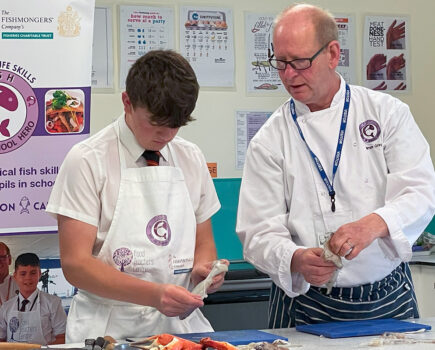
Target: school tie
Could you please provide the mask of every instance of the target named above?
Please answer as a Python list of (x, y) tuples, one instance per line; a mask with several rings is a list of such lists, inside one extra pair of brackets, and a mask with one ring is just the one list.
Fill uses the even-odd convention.
[(25, 310), (26, 305), (30, 302), (28, 301), (30, 300), (24, 299), (22, 302), (20, 310), (20, 312), (24, 312)]
[(148, 166), (159, 166), (160, 151), (159, 153), (159, 151), (145, 150), (142, 155), (146, 160)]

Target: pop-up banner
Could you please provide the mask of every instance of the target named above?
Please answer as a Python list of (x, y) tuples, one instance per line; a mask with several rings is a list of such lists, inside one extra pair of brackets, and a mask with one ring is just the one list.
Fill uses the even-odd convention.
[(57, 222), (44, 211), (59, 168), (66, 154), (73, 145), (87, 137), (90, 130), (90, 113), (93, 21), (95, 3), (91, 0), (36, 0), (28, 1), (2, 0), (0, 11), (0, 187), (0, 235), (9, 235), (57, 232)]

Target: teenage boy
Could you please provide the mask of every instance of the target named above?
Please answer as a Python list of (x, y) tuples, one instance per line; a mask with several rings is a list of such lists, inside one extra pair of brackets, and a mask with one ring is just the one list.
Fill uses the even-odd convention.
[[(156, 50), (149, 52), (137, 60), (130, 69), (126, 81), (126, 90), (121, 94), (124, 112), (117, 120), (86, 140), (74, 146), (65, 158), (50, 197), (47, 211), (57, 215), (62, 269), (67, 280), (79, 289), (72, 301), (68, 316), (66, 339), (69, 344), (110, 333), (117, 340), (142, 334), (212, 332), (210, 323), (197, 308), (204, 306), (202, 296), (189, 292), (189, 286), (197, 284), (206, 278), (217, 256), (210, 219), (221, 207), (203, 155), (198, 146), (177, 136), (179, 129), (193, 120), (191, 114), (195, 107), (199, 87), (194, 71), (185, 58), (172, 50)], [(224, 272), (214, 277), (213, 283), (207, 290), (208, 294), (217, 291), (224, 281)], [(191, 315), (180, 320), (185, 313)]]
[(58, 296), (53, 295), (40, 291), (37, 287), (41, 274), (39, 257), (33, 253), (25, 253), (18, 256), (15, 262), (15, 271), (13, 276), (19, 287), (19, 294), (3, 304), (0, 308), (0, 341), (17, 342), (24, 342), (44, 345), (51, 344), (61, 344), (65, 342), (66, 314), (62, 307), (61, 300)]

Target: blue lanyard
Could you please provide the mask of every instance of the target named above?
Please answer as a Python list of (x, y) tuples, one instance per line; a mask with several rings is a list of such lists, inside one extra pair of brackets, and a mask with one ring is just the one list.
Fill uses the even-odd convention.
[(341, 156), (344, 138), (347, 124), (347, 120), (350, 102), (350, 89), (348, 84), (346, 84), (346, 93), (341, 122), (336, 151), (334, 159), (333, 167), (332, 172), (332, 183), (330, 182), (322, 165), (320, 161), (316, 155), (312, 151), (308, 145), (305, 139), (302, 131), (297, 121), (297, 116), (293, 99), (291, 99), (290, 104), (290, 111), (293, 119), (298, 129), (299, 133), (307, 148), (322, 179), (326, 186), (329, 193), (331, 200), (331, 208), (332, 212), (335, 212), (335, 193), (333, 185), (334, 178), (337, 171)]

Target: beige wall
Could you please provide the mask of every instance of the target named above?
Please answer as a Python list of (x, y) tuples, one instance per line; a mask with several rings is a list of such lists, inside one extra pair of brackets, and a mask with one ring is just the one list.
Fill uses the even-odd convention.
[[(118, 79), (119, 46), (118, 37), (118, 5), (169, 5), (175, 8), (176, 45), (178, 49), (178, 14), (180, 5), (217, 6), (233, 8), (235, 41), (235, 87), (230, 89), (201, 89), (199, 99), (194, 114), (197, 120), (180, 131), (181, 136), (198, 144), (203, 151), (208, 162), (218, 162), (218, 177), (241, 177), (242, 172), (235, 169), (235, 110), (274, 110), (289, 97), (284, 94), (277, 96), (255, 96), (246, 94), (245, 81), (245, 72), (244, 11), (265, 12), (275, 14), (294, 2), (281, 0), (254, 0), (184, 1), (180, 0), (160, 2), (156, 1), (123, 1), (99, 0), (96, 5), (113, 5), (114, 55), (115, 71), (114, 75), (115, 91), (111, 93), (94, 92), (92, 98), (91, 133), (95, 133), (122, 113), (122, 107)], [(435, 84), (435, 41), (432, 37), (435, 33), (435, 23), (432, 16), (435, 11), (435, 1), (427, 0), (326, 0), (309, 2), (326, 8), (335, 13), (353, 14), (355, 17), (356, 35), (357, 79), (361, 82), (362, 33), (365, 15), (406, 15), (410, 17), (410, 60), (411, 92), (397, 94), (398, 98), (409, 104), (417, 122), (432, 148), (432, 157), (435, 158), (435, 124), (433, 115), (435, 108), (435, 100), (433, 84)]]

